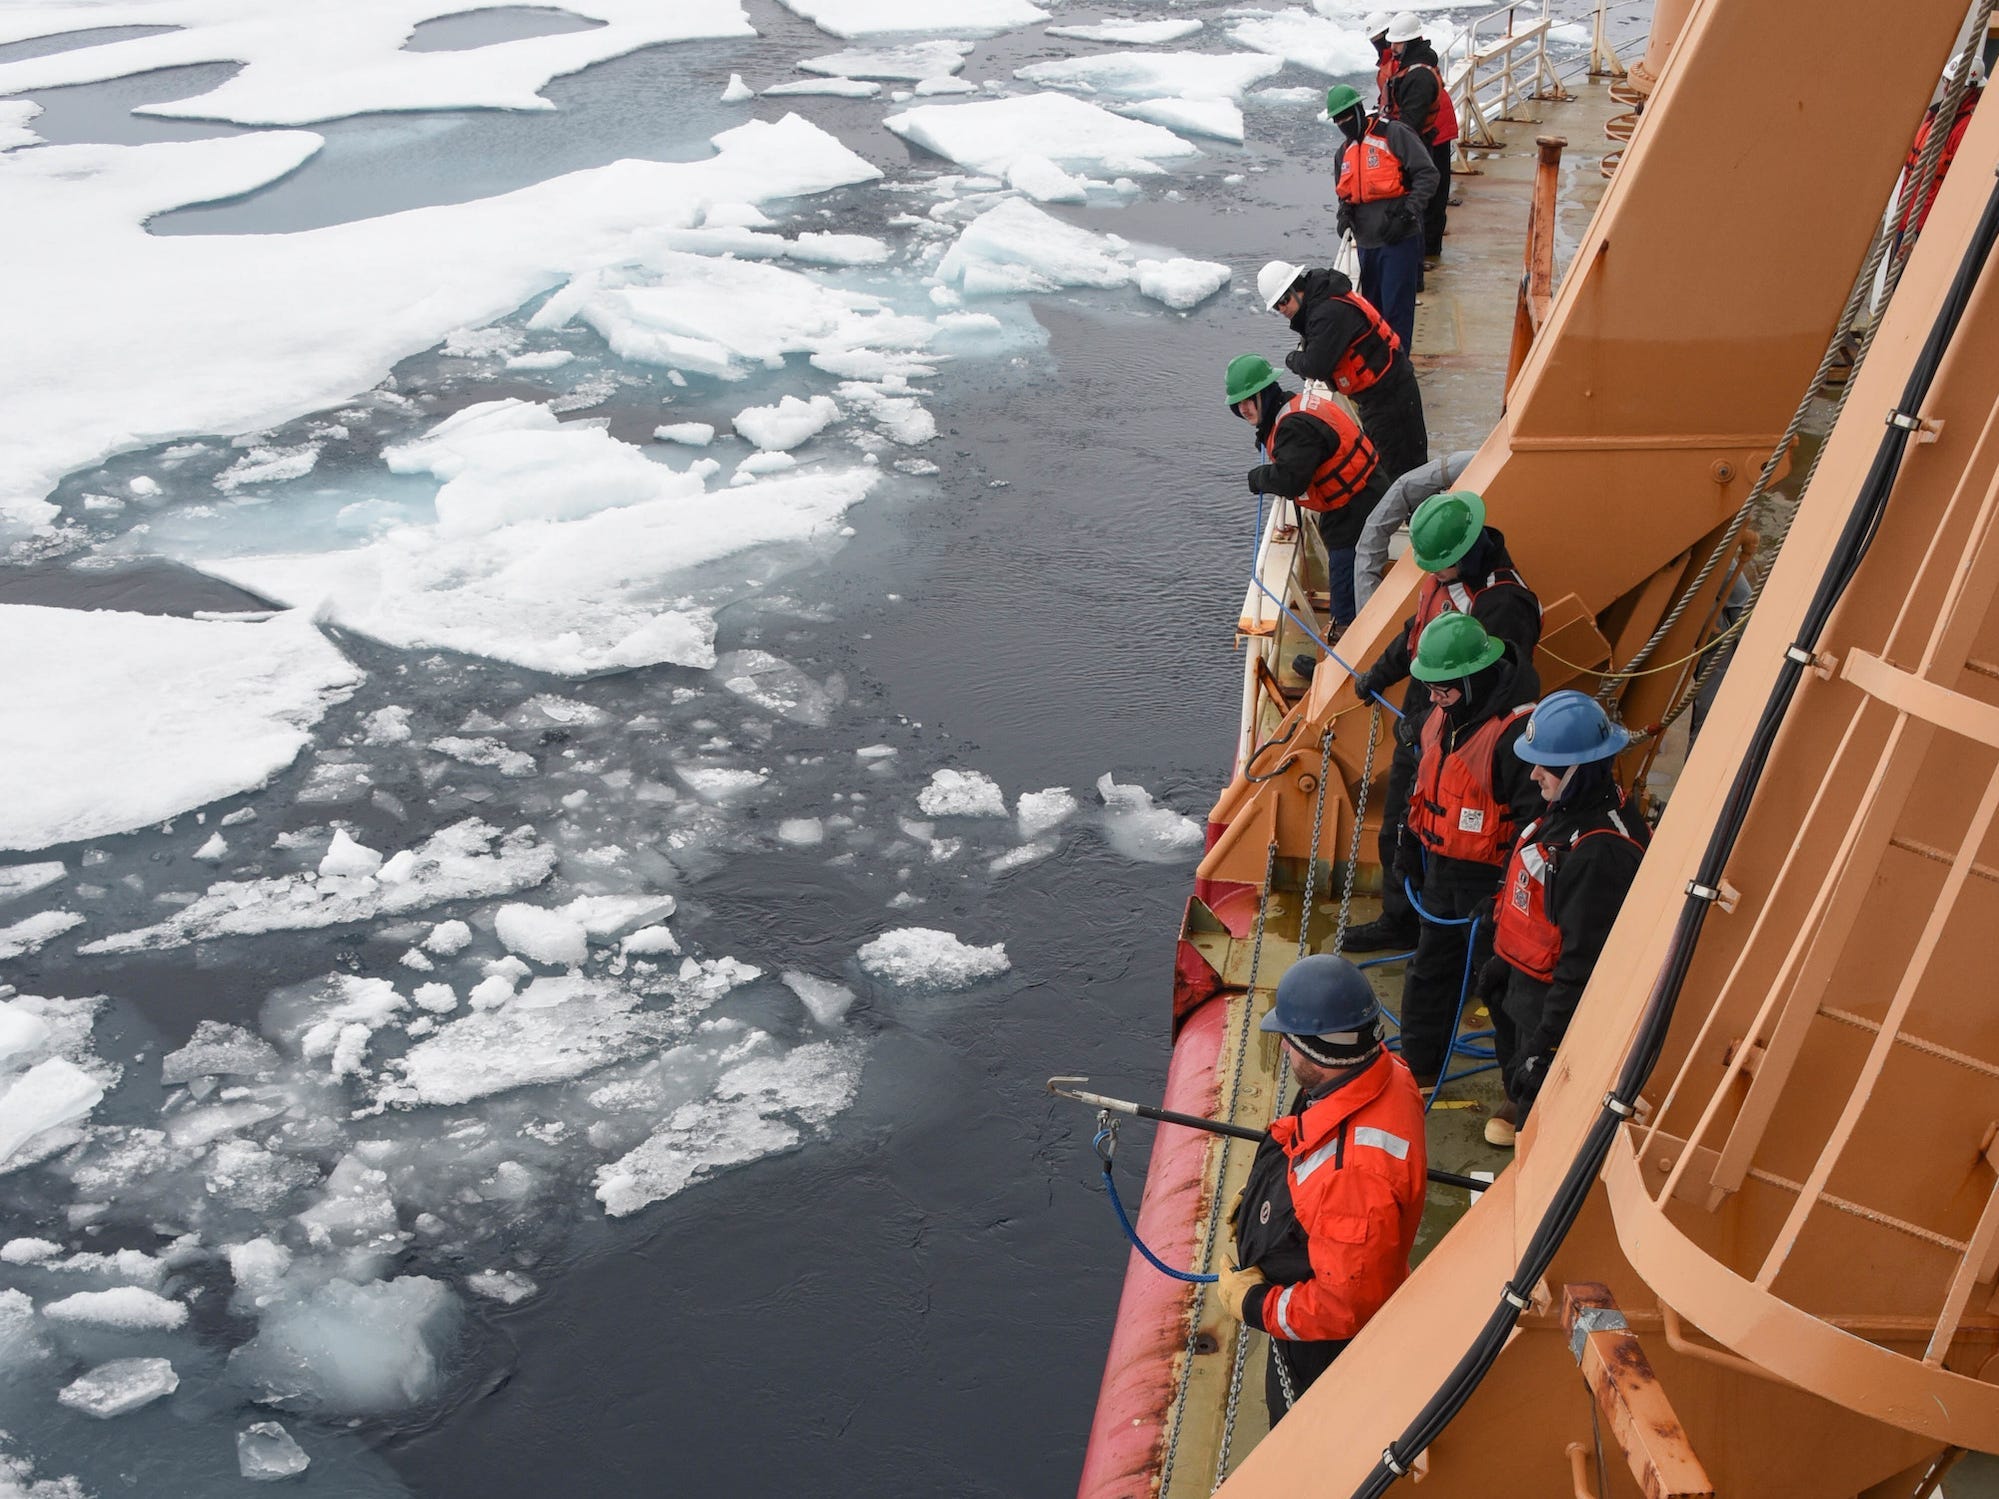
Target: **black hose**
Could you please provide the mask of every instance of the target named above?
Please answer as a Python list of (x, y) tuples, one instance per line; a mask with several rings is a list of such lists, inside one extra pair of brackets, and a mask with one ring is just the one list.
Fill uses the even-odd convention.
[(1802, 622), (1795, 644), (1786, 655), (1726, 798), (1687, 896), (1618, 1079), (1539, 1223), (1497, 1307), (1441, 1386), (1353, 1492), (1353, 1499), (1379, 1499), (1463, 1408), (1503, 1348), (1532, 1288), (1541, 1279), (1586, 1201), (1623, 1119), (1628, 1118), (1659, 1057), (1705, 921), (1785, 716), (1820, 637), (1879, 529), (1912, 431), (1895, 419), (1913, 420), (1952, 341), (1999, 234), (1999, 186), (1994, 186), (1974, 231)]

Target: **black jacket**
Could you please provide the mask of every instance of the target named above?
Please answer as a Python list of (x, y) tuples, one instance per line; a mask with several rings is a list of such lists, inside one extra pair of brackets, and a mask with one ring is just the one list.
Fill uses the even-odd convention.
[[(1488, 525), (1466, 562), (1476, 558), (1477, 573), (1467, 580), (1484, 589), (1472, 602), (1471, 614), (1489, 634), (1510, 647), (1513, 661), (1530, 666), (1541, 634), (1541, 603), (1528, 587), (1504, 583), (1495, 587), (1485, 587), (1493, 572), (1515, 568), (1502, 532)], [(1385, 647), (1378, 658), (1362, 675), (1359, 687), (1363, 698), (1369, 693), (1381, 694), (1408, 677), (1412, 651), (1408, 637), (1415, 621), (1412, 614)], [(1413, 699), (1421, 692), (1420, 684), (1408, 696)], [(1427, 710), (1426, 694), (1419, 705)]]
[[(1554, 847), (1544, 886), (1546, 913), (1561, 932), (1561, 950), (1540, 1008), (1541, 1020), (1534, 1033), (1520, 1036), (1519, 1062), (1536, 1055), (1551, 1058), (1564, 1037), (1615, 920), (1640, 866), (1649, 831), (1612, 781), (1579, 798), (1566, 798), (1548, 813), (1536, 832), (1536, 841)], [(1582, 837), (1585, 833), (1612, 826), (1637, 842), (1640, 848), (1620, 837)], [(1539, 981), (1514, 971), (1512, 984), (1539, 987)]]
[[(1325, 423), (1301, 411), (1286, 419), (1276, 430), (1276, 444), (1267, 461), (1248, 471), (1247, 485), (1252, 493), (1295, 499), (1304, 494), (1321, 465), (1344, 450), (1341, 435)], [(1377, 466), (1365, 490), (1340, 509), (1315, 520), (1328, 547), (1350, 546), (1357, 539), (1370, 513), (1385, 492), (1389, 478)], [(1266, 388), (1262, 414), (1257, 431), (1258, 447), (1267, 447), (1276, 416), (1291, 396), (1277, 387)]]
[[(1338, 202), (1337, 225), (1340, 234), (1352, 234), (1360, 248), (1379, 248), (1400, 242), (1421, 231), (1425, 210), (1433, 193), (1444, 188), (1428, 143), (1400, 121), (1382, 121), (1378, 129), (1401, 166), (1405, 189), (1403, 196), (1353, 204)], [(1335, 184), (1343, 173), (1349, 143), (1342, 137), (1334, 162)]]
[(1417, 39), (1406, 44), (1400, 59), (1400, 67), (1390, 87), (1392, 98), (1391, 117), (1399, 120), (1415, 132), (1427, 143), (1431, 134), (1439, 97), (1440, 64), (1435, 50), (1427, 40)]
[[(1354, 343), (1372, 328), (1364, 314), (1350, 302), (1335, 300), (1355, 290), (1351, 280), (1335, 269), (1311, 269), (1303, 277), (1303, 304), (1289, 325), (1301, 338), (1300, 346), (1285, 356), (1286, 367), (1301, 378), (1330, 383), (1335, 367)], [(1398, 360), (1405, 358), (1399, 350), (1394, 357)]]
[[(1488, 721), (1538, 698), (1538, 678), (1531, 668), (1522, 669), (1508, 656), (1474, 678), (1474, 696), (1445, 711), (1443, 752), (1446, 756)], [(1545, 802), (1531, 775), (1532, 767), (1513, 751), (1529, 719), (1524, 714), (1501, 734), (1493, 756), (1492, 779), (1495, 799), (1507, 806), (1514, 827), (1523, 828), (1545, 811)], [(1437, 884), (1492, 888), (1497, 886), (1502, 867), (1430, 854), (1426, 864), (1425, 889)], [(1412, 792), (1412, 801), (1426, 792), (1420, 772)], [(1405, 829), (1404, 837), (1416, 836)]]

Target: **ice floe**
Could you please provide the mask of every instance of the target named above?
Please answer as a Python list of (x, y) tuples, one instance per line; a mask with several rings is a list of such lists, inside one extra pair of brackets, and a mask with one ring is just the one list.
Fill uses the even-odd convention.
[(1012, 163), (1022, 156), (1041, 156), (1065, 168), (1137, 175), (1163, 172), (1165, 165), (1200, 155), (1199, 149), (1168, 129), (1120, 116), (1097, 105), (1059, 92), (1037, 94), (952, 105), (921, 105), (887, 117), (886, 126), (913, 143), (980, 173), (1003, 177)]
[(1053, 37), (1138, 45), (1158, 45), (1186, 38), (1202, 31), (1204, 23), (1199, 18), (1188, 17), (1177, 19), (1139, 20), (1135, 19), (1111, 19), (1089, 24), (1068, 24), (1046, 27), (1046, 34)]
[(61, 1389), (56, 1396), (60, 1403), (100, 1419), (110, 1419), (141, 1408), (176, 1391), (180, 1382), (168, 1358), (146, 1357), (113, 1360), (97, 1366)]
[(0, 867), (0, 903), (12, 901), (44, 888), (62, 879), (66, 873), (66, 866), (60, 861), (41, 861), (19, 865)]
[(0, 721), (0, 777), (12, 789), (0, 811), (0, 849), (32, 849), (129, 830), (265, 783), (309, 742), (308, 731), (329, 705), (346, 697), (362, 676), (300, 613), (257, 624), (195, 620), (122, 612), (0, 605), (0, 658), (7, 661), (8, 710)]
[(52, 1056), (39, 1061), (6, 1084), (4, 1092), (0, 1092), (0, 1174), (37, 1158), (37, 1140), (89, 1116), (104, 1095), (102, 1083), (64, 1056)]
[(805, 400), (786, 394), (776, 405), (747, 408), (736, 415), (733, 425), (739, 434), (763, 451), (788, 451), (815, 436), (839, 417), (839, 407), (829, 396), (817, 395)]
[(309, 1467), (310, 1459), (281, 1423), (262, 1421), (252, 1423), (237, 1435), (239, 1473), (243, 1478), (253, 1481), (277, 1481), (294, 1476)]
[(0, 961), (11, 959), (37, 950), (55, 937), (84, 924), (85, 917), (68, 911), (46, 911), (0, 927)]
[(785, 7), (832, 35), (843, 39), (910, 34), (950, 34), (958, 36), (992, 36), (1048, 19), (1048, 12), (1026, 0), (781, 0)]
[(47, 1320), (63, 1323), (86, 1324), (133, 1330), (170, 1330), (184, 1326), (189, 1314), (186, 1304), (140, 1287), (125, 1286), (99, 1291), (78, 1293), (49, 1302), (40, 1309)]
[(372, 1414), (401, 1410), (436, 1393), (440, 1383), (439, 1349), (447, 1345), (462, 1313), (457, 1299), (442, 1282), (421, 1275), (362, 1285), (333, 1280), (295, 1299), (279, 1300), (264, 1311), (257, 1335), (229, 1355), (230, 1374), (255, 1390), (260, 1401), (288, 1409), (345, 1414)]
[(43, 111), (39, 104), (25, 100), (0, 100), (0, 152), (39, 142), (42, 137), (28, 125)]
[(1002, 817), (1006, 815), (1005, 797), (997, 783), (981, 772), (941, 768), (934, 772), (930, 782), (918, 795), (918, 808), (928, 816)]
[(1346, 27), (1329, 18), (1296, 8), (1273, 12), (1240, 12), (1228, 24), (1228, 35), (1237, 44), (1332, 77), (1345, 77), (1371, 73), (1376, 65), (1375, 53), (1358, 20)]
[(861, 967), (872, 976), (901, 988), (960, 989), (1004, 972), (1011, 966), (1003, 943), (983, 947), (968, 944), (950, 932), (929, 928), (911, 927), (890, 931), (864, 944), (856, 954)]
[(1199, 135), (1238, 144), (1244, 141), (1244, 122), (1240, 107), (1229, 99), (1197, 99), (1168, 97), (1139, 100), (1121, 106), (1122, 112), (1139, 119), (1166, 126), (1183, 134)]
[(1177, 257), (1165, 260), (1139, 259), (1135, 267), (1137, 285), (1142, 294), (1177, 310), (1191, 308), (1220, 290), (1230, 280), (1230, 270), (1225, 264)]
[(1107, 54), (1052, 60), (1016, 68), (1015, 77), (1040, 86), (1127, 99), (1156, 99), (1168, 96), (1189, 100), (1238, 100), (1248, 88), (1282, 70), (1284, 59), (1253, 50), (1245, 53), (1140, 52)]
[(1191, 307), (1227, 283), (1230, 274), (1227, 265), (1178, 258), (1141, 260), (1131, 246), (1117, 236), (1098, 234), (1060, 220), (1020, 198), (1008, 198), (976, 217), (960, 234), (937, 265), (936, 278), (970, 296), (1011, 295), (1054, 291), (1066, 287), (1117, 288), (1137, 283), (1143, 293), (1177, 308)]
[(1201, 823), (1158, 804), (1142, 786), (1117, 783), (1109, 772), (1097, 781), (1098, 793), (1104, 804), (1103, 816), (1106, 835), (1113, 847), (1127, 858), (1147, 862), (1179, 862), (1201, 847), (1204, 837)]
[(852, 49), (803, 59), (796, 65), (804, 71), (851, 78), (891, 81), (916, 81), (949, 76), (960, 70), (972, 48), (969, 42), (943, 40), (872, 49)]
[(1040, 791), (1022, 793), (1016, 804), (1016, 822), (1021, 838), (1031, 840), (1039, 838), (1062, 824), (1078, 810), (1077, 798), (1065, 787), (1052, 787)]

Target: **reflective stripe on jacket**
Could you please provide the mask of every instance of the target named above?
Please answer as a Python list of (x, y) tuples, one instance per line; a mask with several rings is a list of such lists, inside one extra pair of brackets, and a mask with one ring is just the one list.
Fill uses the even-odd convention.
[(1465, 741), (1446, 753), (1443, 742), (1447, 713), (1433, 710), (1422, 727), (1420, 760), (1406, 824), (1432, 854), (1458, 861), (1503, 866), (1518, 833), (1507, 804), (1499, 798), (1493, 782), (1493, 760), (1500, 738), (1511, 725), (1531, 713), (1534, 704), (1525, 704), (1483, 721)]
[[(1274, 1282), (1246, 1304), (1246, 1317), (1276, 1340), (1334, 1341), (1352, 1338), (1405, 1280), (1428, 1188), (1422, 1099), (1402, 1059), (1384, 1051), (1363, 1073), (1297, 1112), (1273, 1120), (1270, 1136), (1284, 1156), (1291, 1211), (1306, 1240), (1310, 1273), (1284, 1283)], [(1244, 1212), (1257, 1213), (1262, 1207), (1245, 1199)]]
[(1633, 835), (1625, 819), (1624, 799), (1620, 796), (1616, 806), (1605, 808), (1598, 825), (1576, 828), (1568, 838), (1545, 843), (1536, 838), (1548, 819), (1540, 819), (1523, 829), (1501, 879), (1494, 929), (1494, 952), (1520, 972), (1544, 983), (1551, 982), (1564, 945), (1561, 930), (1548, 913), (1547, 890), (1565, 852), (1594, 837), (1616, 837), (1643, 853), (1646, 845)]
[(1379, 118), (1370, 121), (1362, 140), (1346, 146), (1336, 186), (1337, 195), (1341, 201), (1351, 204), (1383, 201), (1404, 196), (1408, 190), (1401, 165), (1381, 130)]
[(1377, 452), (1358, 424), (1334, 399), (1307, 389), (1287, 402), (1273, 423), (1268, 442), (1269, 451), (1275, 453), (1278, 432), (1284, 421), (1296, 413), (1311, 416), (1333, 432), (1338, 441), (1334, 452), (1315, 471), (1304, 494), (1296, 500), (1305, 509), (1324, 512), (1343, 508), (1366, 489), (1377, 463)]

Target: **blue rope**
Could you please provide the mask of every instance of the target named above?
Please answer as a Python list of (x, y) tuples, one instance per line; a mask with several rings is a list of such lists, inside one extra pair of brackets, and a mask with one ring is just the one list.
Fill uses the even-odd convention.
[[(1253, 536), (1251, 580), (1255, 587), (1268, 598), (1318, 645), (1327, 657), (1350, 675), (1358, 685), (1361, 673), (1336, 653), (1328, 642), (1314, 627), (1291, 610), (1286, 603), (1263, 582), (1256, 564), (1257, 551), (1264, 531), (1263, 522), (1266, 496), (1259, 491), (1257, 515)], [(1369, 697), (1399, 720), (1403, 713), (1378, 693), (1371, 693)]]
[[(1102, 1162), (1104, 1184), (1110, 1201), (1126, 1237), (1152, 1267), (1171, 1278), (1184, 1282), (1200, 1284), (1216, 1282), (1219, 1278), (1216, 1274), (1199, 1274), (1176, 1269), (1163, 1262), (1139, 1237), (1129, 1217), (1114, 1183), (1112, 1163), (1107, 1159)], [(1108, 1131), (1099, 1131), (1092, 1145), (1100, 1145)]]
[[(1444, 1068), (1424, 1107), (1426, 1115), (1434, 1105), (1444, 1086), (1498, 1068), (1495, 1033), (1487, 1030), (1460, 1035), (1459, 1031), (1469, 999), (1477, 932), (1483, 917), (1478, 913), (1462, 918), (1442, 918), (1427, 910), (1417, 897), (1411, 879), (1404, 877), (1405, 894), (1421, 919), (1439, 926), (1468, 926), (1465, 962)], [(1404, 959), (1414, 954), (1390, 954), (1356, 966), (1367, 967)], [(1478, 1064), (1455, 1072), (1451, 1070), (1450, 1059), (1459, 1055)], [(1400, 1029), (1400, 1019), (1383, 1010), (1383, 1017)], [(1398, 1039), (1388, 1043), (1399, 1052), (1400, 1044)]]

